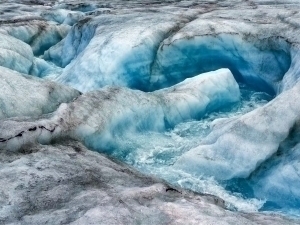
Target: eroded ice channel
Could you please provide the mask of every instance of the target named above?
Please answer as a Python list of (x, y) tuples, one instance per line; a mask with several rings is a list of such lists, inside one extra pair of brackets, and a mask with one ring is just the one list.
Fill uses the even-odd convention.
[(190, 173), (176, 168), (174, 164), (182, 154), (200, 145), (202, 139), (209, 134), (215, 120), (220, 119), (228, 119), (240, 116), (266, 104), (274, 97), (266, 92), (257, 91), (242, 83), (239, 83), (241, 95), (240, 101), (215, 112), (207, 113), (202, 120), (189, 120), (178, 124), (174, 127), (161, 132), (148, 131), (138, 132), (129, 132), (120, 134), (115, 133), (113, 142), (109, 145), (101, 146), (101, 151), (105, 152), (112, 157), (125, 162), (133, 166), (144, 173), (159, 177), (166, 180), (176, 186), (186, 189), (192, 190), (196, 192), (212, 194), (220, 197), (225, 200), (229, 209), (245, 211), (256, 211), (263, 207), (267, 199), (259, 199), (245, 194), (241, 188), (237, 191), (230, 190), (229, 186), (232, 182), (217, 182), (214, 177)]
[[(31, 107), (20, 107), (26, 105), (19, 101), (17, 106), (9, 104), (26, 95), (31, 96), (26, 87), (30, 85), (27, 77), (21, 79), (9, 69), (5, 69), (3, 81), (15, 78), (19, 92), (9, 90), (10, 96), (3, 93), (3, 104), (1, 118), (9, 118), (15, 116), (29, 116), (35, 118), (39, 115), (50, 112), (54, 113), (34, 119), (9, 119), (0, 125), (0, 148), (12, 150), (34, 141), (44, 144), (66, 136), (80, 140), (92, 149), (102, 152), (134, 166), (143, 172), (165, 179), (176, 186), (218, 196), (225, 200), (229, 209), (245, 211), (295, 209), (299, 208), (300, 192), (296, 189), (300, 184), (299, 178), (295, 172), (300, 168), (297, 159), (300, 148), (292, 145), (292, 131), (299, 121), (299, 103), (287, 104), (292, 99), (297, 99), (299, 85), (292, 88), (298, 77), (295, 59), (299, 58), (297, 51), (292, 51), (289, 43), (277, 36), (257, 38), (257, 34), (247, 35), (253, 27), (245, 27), (243, 32), (235, 22), (220, 23), (197, 19), (189, 23), (175, 34), (165, 38), (174, 26), (173, 22), (168, 24), (162, 14), (163, 22), (159, 27), (156, 20), (153, 31), (148, 26), (149, 22), (148, 17), (141, 21), (127, 20), (129, 16), (108, 18), (98, 18), (90, 20), (83, 20), (72, 28), (64, 40), (55, 45), (62, 36), (57, 34), (52, 47), (38, 42), (30, 47), (23, 43), (19, 43), (22, 38), (15, 34), (16, 40), (3, 33), (0, 38), (7, 41), (2, 46), (11, 46), (8, 52), (16, 52), (11, 61), (4, 59), (1, 65), (16, 71), (41, 77), (45, 77), (73, 87), (83, 92), (81, 96), (74, 90), (65, 90), (60, 87), (60, 95), (56, 94), (55, 88), (46, 84), (41, 91), (46, 92), (37, 100), (37, 95), (27, 99), (31, 103), (36, 103)], [(240, 84), (240, 95), (236, 84), (232, 76), (221, 77), (219, 72), (212, 72), (213, 76), (203, 80), (204, 75), (195, 76), (202, 73), (228, 67)], [(70, 30), (62, 25), (56, 33), (61, 34)], [(124, 27), (108, 25), (128, 21)], [(55, 112), (56, 105), (66, 101), (71, 103), (61, 105)], [(136, 22), (147, 25), (147, 30), (142, 26), (136, 27)], [(276, 95), (278, 95), (273, 103), (266, 104)], [(281, 158), (275, 158), (275, 154), (283, 154)], [(13, 29), (9, 27), (8, 32), (13, 35)], [(229, 123), (218, 129), (213, 127)], [(60, 99), (64, 93), (67, 100)], [(54, 102), (49, 105), (47, 98)], [(129, 43), (123, 46), (124, 39)], [(22, 44), (23, 48), (14, 48)], [(103, 87), (110, 84), (115, 87)], [(20, 111), (12, 110), (14, 106)], [(128, 38), (129, 31), (133, 36)], [(49, 31), (49, 37), (54, 36)], [(40, 58), (35, 57), (44, 53)], [(21, 61), (19, 55), (24, 56)], [(279, 147), (285, 149), (280, 152)]]

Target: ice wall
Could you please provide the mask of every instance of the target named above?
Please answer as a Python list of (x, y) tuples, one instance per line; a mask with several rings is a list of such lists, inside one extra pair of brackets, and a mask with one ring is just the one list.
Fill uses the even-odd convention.
[(32, 48), (31, 50), (30, 46), (23, 42), (15, 38), (0, 32), (0, 48), (1, 52), (0, 57), (0, 66), (6, 67), (19, 72), (28, 74), (32, 65), (33, 55)]
[(175, 34), (162, 42), (157, 52), (157, 56), (152, 69), (151, 78), (151, 83), (155, 89), (173, 84), (179, 82), (183, 79), (199, 73), (213, 70), (224, 67), (230, 69), (238, 81), (243, 82), (257, 89), (271, 93), (277, 93), (278, 85), (290, 67), (291, 61), (290, 48), (289, 44), (279, 37), (268, 37), (264, 39), (257, 38), (255, 28), (247, 25), (237, 25), (233, 22), (213, 22), (209, 20), (205, 20), (201, 18), (190, 22)]
[[(292, 57), (290, 44), (282, 38), (268, 33), (263, 37), (259, 37), (257, 30), (254, 26), (237, 24), (233, 22), (213, 22), (206, 19), (195, 19), (191, 21), (191, 17), (179, 17), (172, 15), (167, 19), (162, 19), (158, 16), (154, 18), (149, 14), (142, 17), (124, 14), (114, 17), (103, 15), (97, 17), (84, 19), (74, 25), (71, 31), (63, 41), (46, 51), (43, 58), (65, 68), (62, 74), (53, 78), (58, 82), (70, 85), (83, 92), (98, 89), (106, 85), (124, 86), (145, 91), (151, 91), (170, 86), (182, 81), (186, 78), (202, 73), (222, 68), (229, 68), (237, 81), (245, 83), (258, 90), (265, 91), (272, 94), (281, 92), (281, 82), (285, 74), (290, 69)], [(135, 26), (136, 22), (140, 26)]]

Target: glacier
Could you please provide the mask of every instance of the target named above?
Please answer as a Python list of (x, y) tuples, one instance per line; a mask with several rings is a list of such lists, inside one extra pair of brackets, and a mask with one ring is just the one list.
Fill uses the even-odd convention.
[(0, 5), (0, 217), (0, 224), (237, 224), (299, 224), (300, 191), (299, 154), (300, 127), (299, 82), (300, 43), (299, 2), (294, 0), (267, 1), (263, 0), (226, 0), (222, 1), (206, 0), (131, 1), (73, 0), (3, 0)]
[[(57, 110), (52, 115), (44, 116), (38, 120), (31, 123), (27, 118), (23, 121), (12, 119), (3, 120), (0, 126), (2, 130), (0, 148), (9, 151), (18, 149), (28, 142), (33, 142), (37, 141), (42, 143), (49, 142), (51, 139), (61, 135), (68, 136), (81, 140), (89, 146), (95, 149), (108, 149), (107, 145), (114, 142), (114, 135), (131, 132), (140, 132), (145, 130), (162, 131), (181, 122), (193, 119), (198, 119), (202, 117), (207, 113), (214, 111), (239, 101), (240, 93), (238, 85), (228, 69), (219, 69), (221, 70), (205, 73), (188, 79), (172, 87), (149, 93), (118, 87), (107, 87), (101, 90), (87, 93), (86, 95), (77, 96), (75, 100), (68, 104), (61, 104)], [(21, 113), (25, 114), (24, 109), (19, 106)], [(9, 107), (9, 104), (4, 104), (4, 109)], [(35, 113), (36, 118), (39, 113)], [(25, 106), (29, 107), (28, 102)], [(26, 84), (32, 87), (32, 84)]]

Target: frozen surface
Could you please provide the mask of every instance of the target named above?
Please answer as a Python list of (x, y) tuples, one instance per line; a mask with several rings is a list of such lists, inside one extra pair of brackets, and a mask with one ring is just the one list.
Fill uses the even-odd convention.
[[(114, 143), (114, 136), (119, 134), (140, 132), (149, 130), (158, 131), (163, 131), (168, 128), (172, 127), (181, 122), (193, 119), (200, 119), (206, 114), (239, 101), (240, 95), (239, 88), (231, 73), (228, 69), (220, 69), (220, 70), (199, 75), (188, 79), (170, 88), (165, 89), (150, 93), (145, 93), (140, 91), (114, 87), (107, 87), (101, 90), (88, 93), (79, 97), (69, 104), (62, 104), (56, 112), (46, 118), (42, 117), (37, 121), (32, 122), (27, 120), (18, 123), (15, 119), (3, 121), (0, 125), (1, 133), (1, 140), (0, 147), (10, 151), (19, 149), (25, 144), (37, 141), (41, 143), (48, 142), (59, 135), (67, 135), (83, 141), (90, 147), (97, 149), (107, 148)], [(31, 108), (27, 105), (23, 104), (27, 108)]]
[[(202, 224), (299, 224), (299, 123), (300, 27), (300, 1), (236, 0), (136, 1), (22, 0), (2, 0), (0, 6), (0, 171), (0, 224), (42, 224), (46, 223), (83, 224)], [(133, 166), (142, 172), (166, 180), (156, 181), (135, 172), (124, 165), (117, 165), (99, 154), (87, 151), (85, 147), (102, 152)], [(291, 221), (279, 216), (267, 215), (260, 211), (282, 212), (289, 216), (298, 216), (297, 220)], [(186, 192), (180, 188), (206, 194), (202, 196)], [(174, 186), (175, 190), (168, 187), (165, 181)]]
[(297, 221), (288, 220), (278, 215), (273, 215), (253, 213), (247, 214), (232, 212), (224, 209), (224, 202), (219, 198), (208, 195), (199, 195), (179, 189), (173, 189), (162, 181), (153, 179), (139, 173), (128, 166), (111, 161), (102, 155), (88, 150), (82, 144), (72, 141), (62, 143), (49, 146), (38, 146), (31, 148), (27, 148), (25, 152), (9, 155), (1, 153), (0, 162), (0, 188), (1, 192), (0, 199), (1, 204), (0, 211), (0, 221), (4, 224), (17, 224), (28, 225), (49, 223), (54, 224), (133, 224), (137, 223), (146, 224), (185, 224), (187, 220), (192, 224), (250, 224), (297, 224)]
[(214, 131), (203, 140), (199, 147), (192, 149), (187, 153), (176, 163), (178, 167), (187, 169), (196, 173), (202, 173), (213, 176), (221, 180), (226, 180), (234, 178), (246, 178), (264, 161), (277, 152), (280, 143), (286, 139), (292, 129), (297, 123), (299, 119), (298, 111), (300, 110), (300, 105), (295, 102), (292, 104), (286, 104), (290, 98), (300, 93), (300, 85), (297, 84), (291, 89), (282, 94), (265, 106), (255, 110), (239, 118), (227, 121), (226, 120), (215, 124)]
[(62, 44), (57, 47), (55, 46), (45, 54), (45, 59), (50, 59), (57, 64), (66, 67), (62, 75), (54, 79), (62, 83), (70, 85), (84, 92), (97, 89), (106, 85), (111, 85), (126, 86), (147, 91), (148, 82), (156, 50), (161, 42), (169, 32), (181, 23), (188, 21), (188, 18), (182, 18), (171, 15), (167, 17), (160, 15), (154, 16), (150, 13), (142, 17), (137, 13), (130, 14), (120, 15), (116, 17), (107, 16), (103, 15), (92, 19), (88, 18), (79, 22), (72, 30)]
[(32, 49), (26, 43), (22, 42), (17, 39), (5, 34), (0, 34), (0, 40), (1, 38), (0, 47), (1, 51), (0, 60), (0, 66), (6, 67), (19, 72), (28, 74), (30, 69), (32, 65), (33, 55)]
[(4, 67), (0, 67), (0, 84), (1, 88), (0, 97), (0, 104), (1, 108), (0, 113), (0, 120), (6, 118), (20, 116), (31, 116), (35, 117), (47, 113), (55, 111), (61, 103), (71, 101), (81, 93), (76, 90), (57, 84), (51, 81), (42, 80), (31, 76), (21, 74), (17, 72)]

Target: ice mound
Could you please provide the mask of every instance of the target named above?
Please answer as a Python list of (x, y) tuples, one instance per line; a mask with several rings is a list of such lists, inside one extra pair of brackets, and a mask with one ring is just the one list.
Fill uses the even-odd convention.
[(34, 117), (39, 116), (43, 114), (52, 112), (56, 110), (61, 103), (65, 102), (69, 102), (79, 95), (81, 93), (73, 89), (57, 84), (51, 81), (43, 80), (30, 76), (21, 74), (17, 72), (4, 67), (0, 67), (0, 84), (1, 88), (0, 95), (0, 103), (1, 107), (0, 114), (0, 120), (6, 118), (20, 116), (30, 116)]
[(0, 125), (1, 141), (0, 146), (2, 149), (13, 150), (22, 147), (22, 145), (37, 141), (41, 143), (48, 143), (52, 138), (66, 135), (85, 142), (89, 146), (99, 150), (102, 146), (114, 144), (114, 135), (125, 133), (148, 130), (163, 131), (167, 128), (172, 127), (178, 123), (187, 120), (200, 118), (207, 113), (233, 103), (239, 101), (240, 95), (239, 88), (231, 73), (228, 69), (220, 69), (220, 70), (198, 75), (198, 76), (188, 79), (170, 88), (150, 93), (118, 87), (107, 87), (101, 90), (87, 93), (78, 97), (76, 100), (68, 104), (62, 104), (54, 114), (47, 117), (32, 122), (28, 121), (4, 120)]
[(32, 48), (31, 50), (30, 46), (23, 42), (11, 36), (4, 34), (0, 32), (0, 48), (1, 52), (0, 57), (0, 66), (6, 67), (19, 72), (23, 73), (28, 74), (32, 65), (33, 55)]

